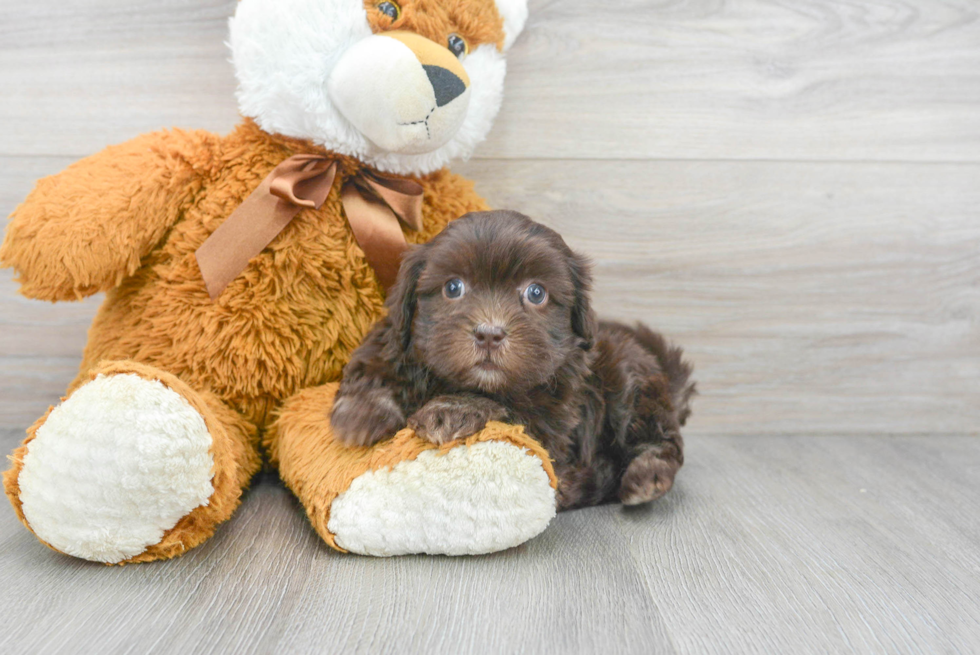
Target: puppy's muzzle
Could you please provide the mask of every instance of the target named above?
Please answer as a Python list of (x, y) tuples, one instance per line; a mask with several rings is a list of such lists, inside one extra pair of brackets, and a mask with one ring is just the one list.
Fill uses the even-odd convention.
[(328, 82), (328, 92), (333, 103), (346, 119), (373, 144), (387, 151), (408, 154), (419, 154), (432, 151), (448, 143), (461, 127), (467, 113), (470, 96), (470, 79), (460, 60), (445, 47), (415, 33), (404, 31), (391, 31), (372, 35), (354, 44), (334, 67)]

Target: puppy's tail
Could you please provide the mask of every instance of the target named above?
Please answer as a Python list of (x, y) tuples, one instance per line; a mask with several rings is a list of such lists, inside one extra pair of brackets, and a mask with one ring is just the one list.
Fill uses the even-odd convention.
[(681, 348), (673, 345), (662, 335), (651, 330), (640, 322), (636, 324), (634, 334), (638, 341), (649, 351), (656, 356), (662, 369), (668, 378), (673, 403), (680, 425), (684, 425), (691, 412), (690, 403), (691, 399), (697, 392), (695, 383), (689, 379), (693, 371), (693, 366), (683, 359), (683, 353)]

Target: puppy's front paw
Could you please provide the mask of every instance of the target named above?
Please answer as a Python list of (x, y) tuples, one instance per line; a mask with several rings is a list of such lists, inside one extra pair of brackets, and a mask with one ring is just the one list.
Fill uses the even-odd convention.
[(631, 461), (620, 482), (619, 497), (623, 505), (636, 505), (651, 501), (661, 497), (669, 491), (673, 484), (674, 478), (679, 467), (677, 462), (663, 459), (657, 456), (656, 452), (648, 451), (639, 455)]
[(394, 434), (406, 424), (403, 412), (389, 392), (382, 390), (371, 390), (366, 392), (343, 396), (336, 400), (331, 415), (331, 424), (334, 434), (339, 441), (348, 446), (369, 446)]
[(408, 419), (408, 424), (419, 436), (439, 445), (474, 434), (484, 428), (488, 420), (500, 419), (506, 414), (505, 410), (494, 402), (483, 398), (463, 396), (440, 396), (431, 400)]

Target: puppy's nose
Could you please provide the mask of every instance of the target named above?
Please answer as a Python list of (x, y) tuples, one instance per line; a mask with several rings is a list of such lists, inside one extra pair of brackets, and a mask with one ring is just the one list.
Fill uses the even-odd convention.
[(505, 339), (507, 332), (499, 325), (479, 324), (474, 330), (474, 336), (477, 346), (486, 350), (489, 352), (499, 347)]

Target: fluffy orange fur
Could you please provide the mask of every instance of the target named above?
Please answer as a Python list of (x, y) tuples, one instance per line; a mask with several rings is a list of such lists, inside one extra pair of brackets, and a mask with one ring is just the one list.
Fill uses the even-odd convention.
[[(61, 173), (43, 180), (12, 216), (0, 254), (0, 260), (17, 270), (23, 295), (48, 300), (75, 299), (104, 289), (108, 295), (92, 326), (79, 375), (71, 388), (88, 379), (88, 372), (102, 361), (134, 360), (172, 373), (196, 390), (208, 390), (260, 429), (268, 423), (270, 411), (299, 390), (340, 379), (341, 369), (370, 326), (382, 315), (383, 291), (343, 217), (339, 193), (342, 184), (363, 167), (356, 160), (328, 153), (309, 144), (269, 135), (248, 120), (226, 138), (203, 132), (162, 132), (143, 136), (78, 162)], [(285, 229), (213, 303), (208, 296), (193, 252), (282, 160), (305, 151), (334, 156), (341, 166), (329, 197), (320, 210), (302, 210)], [(454, 217), (487, 207), (468, 181), (442, 170), (416, 180), (424, 187), (424, 231), (405, 231), (408, 242), (428, 241)]]
[[(80, 371), (68, 393), (100, 373), (132, 372), (160, 381), (183, 395), (205, 418), (214, 439), (215, 495), (209, 506), (188, 514), (159, 544), (130, 561), (172, 557), (204, 540), (237, 507), (241, 491), (260, 465), (260, 437), (284, 402), (296, 395), (292, 408), (326, 393), (310, 389), (339, 380), (342, 368), (371, 325), (383, 314), (383, 291), (344, 219), (339, 194), (343, 183), (363, 167), (358, 161), (324, 151), (306, 142), (270, 135), (247, 120), (225, 138), (206, 132), (167, 131), (144, 135), (77, 162), (59, 174), (43, 179), (12, 216), (0, 252), (2, 265), (16, 269), (24, 296), (52, 301), (77, 299), (104, 290), (108, 294), (91, 328)], [(280, 162), (297, 153), (315, 153), (335, 158), (340, 163), (333, 190), (320, 210), (303, 210), (214, 302), (208, 296), (193, 253)], [(451, 220), (467, 212), (487, 209), (468, 181), (444, 170), (416, 179), (424, 188), (424, 230), (405, 232), (410, 244), (429, 240)], [(290, 433), (287, 412), (266, 438), (285, 470), (302, 470), (310, 457), (343, 458), (339, 451), (322, 452), (313, 444), (276, 451), (274, 435)], [(22, 521), (16, 481), (26, 449), (44, 418), (32, 427), (3, 483)], [(289, 483), (298, 494), (304, 485), (301, 474)], [(331, 465), (327, 460), (311, 467), (315, 475)], [(307, 406), (304, 411), (326, 415), (328, 408)]]
[(413, 460), (427, 450), (447, 451), (455, 447), (491, 440), (506, 441), (525, 449), (540, 459), (554, 489), (558, 485), (550, 459), (542, 446), (525, 434), (522, 427), (495, 422), (489, 422), (484, 430), (462, 441), (437, 446), (416, 436), (412, 430), (406, 428), (372, 448), (350, 448), (335, 440), (328, 419), (338, 384), (329, 384), (320, 387), (304, 390), (285, 403), (276, 422), (270, 428), (265, 439), (273, 463), (277, 464), (282, 479), (301, 501), (313, 526), (323, 539), (334, 548), (342, 551), (328, 527), (331, 505), (337, 496), (347, 490), (354, 479), (367, 471), (391, 467), (403, 461)]
[(400, 14), (396, 21), (376, 9), (381, 0), (365, 0), (364, 4), (371, 27), (375, 33), (391, 30), (407, 30), (422, 35), (438, 44), (445, 44), (450, 34), (457, 34), (465, 39), (470, 49), (486, 43), (492, 43), (502, 50), (505, 36), (502, 19), (493, 0), (415, 0), (400, 2)]

